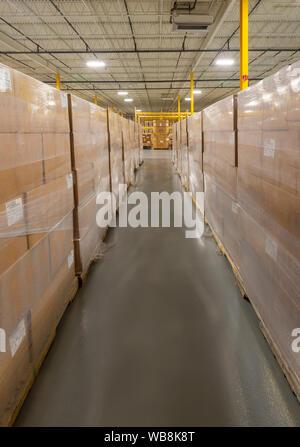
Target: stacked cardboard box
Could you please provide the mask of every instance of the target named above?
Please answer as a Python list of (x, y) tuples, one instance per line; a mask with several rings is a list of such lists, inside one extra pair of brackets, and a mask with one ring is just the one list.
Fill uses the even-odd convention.
[(110, 167), (111, 187), (116, 199), (117, 206), (118, 206), (119, 196), (119, 185), (125, 183), (124, 176), (124, 159), (122, 147), (122, 131), (121, 116), (109, 110), (108, 113), (109, 137), (110, 157)]
[(152, 133), (143, 133), (143, 146), (148, 147), (152, 147)]
[(180, 128), (181, 128), (180, 132), (181, 156), (181, 180), (183, 184), (183, 185), (187, 187), (189, 175), (189, 170), (188, 149), (188, 125), (187, 127), (188, 122), (186, 118), (179, 122)]
[(72, 158), (72, 165), (75, 181), (74, 193), (75, 197), (74, 222), (74, 233), (75, 265), (76, 273), (78, 276), (85, 274), (91, 261), (93, 260), (99, 249), (105, 230), (104, 221), (95, 220), (101, 205), (97, 203), (97, 195), (102, 192), (110, 192), (109, 157), (108, 142), (107, 119), (107, 111), (94, 104), (72, 95), (68, 95), (68, 101), (70, 121), (70, 135)]
[(178, 122), (177, 122), (173, 124), (172, 129), (172, 134), (173, 138), (172, 145), (172, 160), (174, 164), (176, 169), (178, 169), (177, 163), (178, 159)]
[(202, 123), (202, 112), (198, 112), (193, 115), (188, 117), (188, 160), (189, 172), (188, 187), (195, 199), (196, 197), (196, 192), (204, 192), (203, 165), (203, 156)]
[(134, 180), (134, 160), (133, 147), (131, 139), (131, 121), (122, 117), (122, 139), (124, 158), (124, 162), (125, 184), (130, 185)]
[(270, 337), (280, 353), (281, 360), (292, 375), (300, 396), (300, 355), (291, 349), (293, 329), (299, 327), (300, 315), (300, 151), (300, 63), (285, 68), (238, 95), (238, 125), (239, 147), (238, 198), (240, 206), (241, 232), (240, 248), (241, 252), (240, 268), (247, 293), (261, 317)]
[(66, 306), (77, 287), (74, 270), (73, 231), (73, 179), (71, 170), (67, 97), (62, 93), (25, 75), (1, 65), (0, 70), (0, 136), (1, 140), (0, 211), (0, 321), (1, 335), (5, 335), (6, 352), (0, 352), (0, 425), (7, 425), (11, 420), (15, 409), (33, 378), (35, 369), (38, 365)]
[(204, 149), (203, 160), (204, 164), (205, 198), (205, 208), (206, 218), (217, 235), (221, 240), (226, 249), (230, 254), (234, 262), (239, 266), (239, 245), (238, 241), (239, 221), (239, 209), (237, 199), (237, 142), (236, 119), (236, 96), (230, 96), (210, 106), (203, 111), (203, 129)]
[(180, 176), (181, 176), (182, 170), (182, 163), (181, 138), (181, 126), (180, 121), (176, 123), (177, 137), (176, 136), (177, 146), (177, 170)]
[(139, 157), (139, 164), (140, 166), (143, 162), (144, 157), (143, 156), (143, 138), (142, 140), (143, 133), (142, 126), (139, 124), (137, 129), (138, 133), (138, 139)]
[(167, 120), (153, 120), (153, 145), (154, 149), (169, 149), (169, 121)]

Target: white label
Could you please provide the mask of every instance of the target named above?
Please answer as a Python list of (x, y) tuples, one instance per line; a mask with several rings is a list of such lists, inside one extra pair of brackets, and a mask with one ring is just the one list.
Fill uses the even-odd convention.
[(74, 252), (73, 250), (69, 253), (68, 258), (68, 267), (70, 270), (71, 265), (72, 266), (74, 262)]
[(12, 201), (6, 203), (6, 211), (8, 227), (15, 224), (19, 221), (23, 219), (23, 205), (22, 200), (23, 199), (19, 198)]
[(26, 331), (24, 319), (22, 319), (17, 328), (13, 334), (9, 337), (9, 341), (12, 358), (15, 355), (26, 335)]
[(11, 91), (12, 89), (10, 74), (9, 70), (7, 68), (1, 67), (0, 68), (0, 92), (4, 92)]
[(277, 259), (277, 243), (268, 236), (266, 237), (265, 246), (265, 250), (268, 255), (274, 260), (276, 261)]
[(66, 108), (67, 106), (67, 94), (62, 92), (60, 92), (61, 104), (62, 108)]
[(275, 148), (275, 140), (273, 139), (268, 138), (264, 140), (264, 156), (274, 158)]
[(67, 187), (69, 190), (73, 185), (73, 174), (71, 173), (66, 175)]
[(234, 202), (232, 202), (232, 210), (236, 215), (238, 212), (238, 203)]

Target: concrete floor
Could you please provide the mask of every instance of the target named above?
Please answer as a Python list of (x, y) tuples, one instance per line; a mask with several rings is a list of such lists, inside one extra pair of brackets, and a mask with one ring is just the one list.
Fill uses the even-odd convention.
[[(300, 407), (260, 331), (257, 319), (250, 304), (241, 298), (231, 270), (226, 260), (218, 251), (213, 238), (185, 239), (184, 229), (176, 228), (111, 229), (107, 240), (108, 250), (103, 259), (92, 267), (86, 283), (64, 316), (49, 354), (16, 422), (17, 426), (291, 426), (300, 425)], [(160, 152), (153, 155), (145, 150), (146, 160), (137, 175), (137, 188), (146, 192), (181, 190), (179, 179), (172, 167), (168, 153)]]

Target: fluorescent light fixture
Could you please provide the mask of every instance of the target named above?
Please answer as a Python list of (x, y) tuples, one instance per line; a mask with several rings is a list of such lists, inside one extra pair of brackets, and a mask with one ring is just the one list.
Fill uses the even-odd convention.
[(161, 100), (168, 101), (172, 101), (173, 99), (174, 98), (170, 98), (164, 97), (166, 98), (161, 98)]
[(196, 88), (193, 92), (193, 94), (197, 94), (195, 95), (200, 94), (203, 92), (201, 90), (197, 89)]
[(125, 98), (124, 101), (127, 102), (131, 102), (134, 100), (131, 98)]
[(216, 61), (216, 65), (223, 66), (230, 66), (234, 64), (234, 60), (232, 59), (219, 59)]
[(86, 65), (89, 67), (94, 68), (100, 67), (104, 67), (106, 65), (105, 62), (97, 60), (89, 60), (91, 61), (87, 61)]
[(143, 110), (139, 109), (136, 109), (136, 112), (141, 112)]
[(118, 91), (118, 95), (123, 96), (129, 95), (128, 94), (128, 92), (126, 91)]
[(186, 97), (185, 100), (186, 101), (191, 101), (191, 98), (190, 97)]

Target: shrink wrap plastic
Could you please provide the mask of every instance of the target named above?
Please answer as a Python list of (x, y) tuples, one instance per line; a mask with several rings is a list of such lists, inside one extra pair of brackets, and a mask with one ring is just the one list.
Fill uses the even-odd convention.
[(203, 160), (202, 137), (202, 112), (198, 112), (193, 115), (188, 117), (188, 155), (189, 177), (188, 185), (189, 189), (194, 197), (196, 199), (196, 192), (203, 192), (204, 188), (203, 179)]
[(281, 359), (293, 380), (295, 389), (300, 396), (300, 356), (292, 348), (292, 330), (299, 327), (300, 317), (300, 144), (300, 63), (296, 63), (261, 81), (257, 84), (238, 94), (238, 199), (240, 207), (240, 269), (246, 291), (260, 316), (271, 340), (277, 348)]
[(73, 179), (71, 163), (67, 96), (61, 92), (10, 68), (0, 65), (0, 152), (1, 156), (0, 173), (0, 321), (1, 335), (5, 334), (5, 352), (0, 352), (0, 425), (8, 425), (16, 407), (23, 395), (27, 386), (34, 376), (34, 372), (70, 298), (76, 289), (76, 281), (74, 267), (73, 232)]
[(75, 268), (78, 275), (86, 272), (90, 263), (98, 253), (105, 230), (104, 226), (104, 222), (97, 222), (96, 217), (101, 205), (97, 203), (97, 196), (102, 192), (110, 192), (109, 151), (108, 144), (107, 111), (96, 105), (72, 95), (68, 95), (69, 108), (71, 128), (71, 141), (72, 165), (76, 180), (74, 189), (75, 199), (74, 224)]
[(124, 163), (125, 183), (128, 185), (134, 182), (134, 168), (135, 164), (134, 157), (134, 147), (132, 143), (132, 127), (131, 123), (135, 123), (130, 120), (122, 118), (122, 139), (123, 145)]
[(184, 185), (188, 184), (189, 173), (188, 152), (188, 128), (187, 123), (188, 123), (186, 118), (185, 118), (179, 122), (180, 127), (180, 131), (181, 161), (181, 178)]
[(110, 152), (111, 180), (112, 190), (118, 203), (119, 197), (119, 184), (125, 184), (124, 173), (123, 159), (122, 140), (122, 120), (121, 116), (109, 110), (108, 112), (109, 128)]

